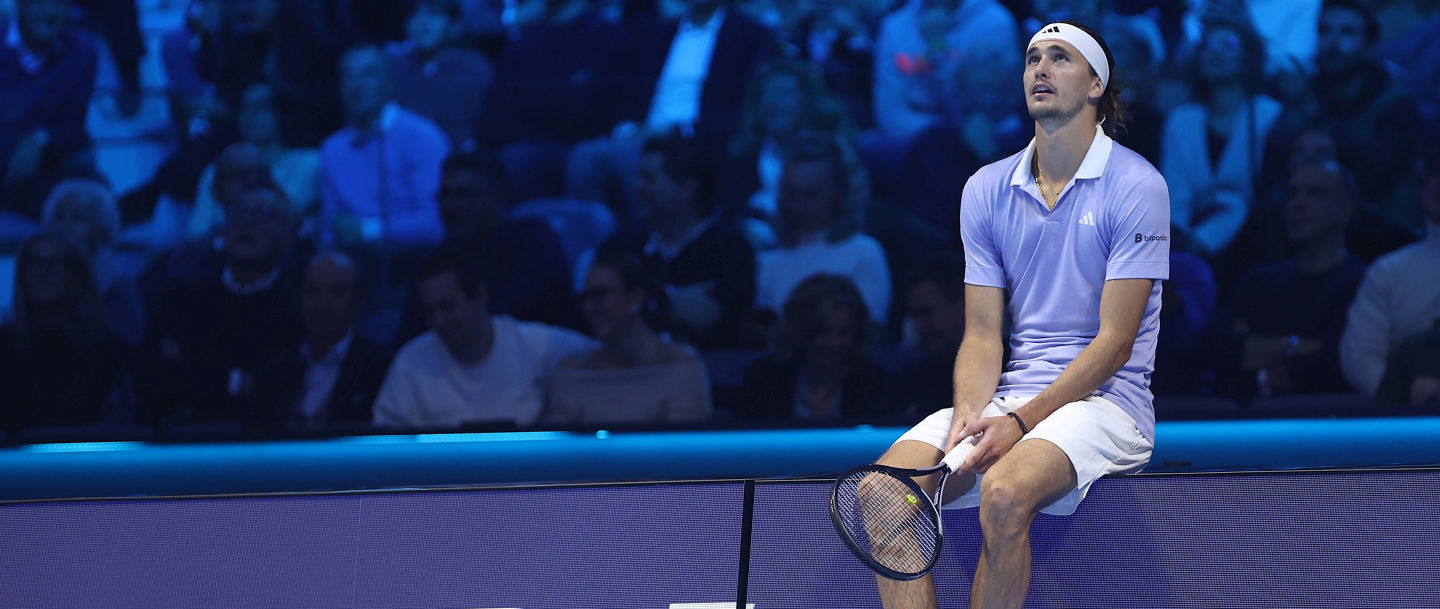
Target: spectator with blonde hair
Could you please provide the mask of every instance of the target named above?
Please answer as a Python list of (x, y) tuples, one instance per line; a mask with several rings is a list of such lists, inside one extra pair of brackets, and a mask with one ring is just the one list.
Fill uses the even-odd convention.
[(104, 183), (86, 179), (71, 179), (59, 183), (46, 199), (43, 209), (44, 226), (68, 235), (85, 251), (91, 265), (102, 301), (106, 321), (111, 329), (132, 345), (138, 345), (143, 337), (145, 321), (144, 303), (136, 281), (121, 270), (116, 259), (114, 247), (120, 231), (120, 214), (114, 193)]
[(819, 141), (805, 147), (787, 159), (781, 183), (779, 235), (780, 247), (757, 255), (756, 308), (779, 312), (795, 287), (810, 276), (821, 272), (842, 275), (854, 281), (872, 318), (882, 324), (887, 319), (891, 298), (891, 278), (885, 251), (876, 239), (860, 231), (859, 205), (864, 200), (851, 187), (850, 177), (857, 165), (835, 141)]

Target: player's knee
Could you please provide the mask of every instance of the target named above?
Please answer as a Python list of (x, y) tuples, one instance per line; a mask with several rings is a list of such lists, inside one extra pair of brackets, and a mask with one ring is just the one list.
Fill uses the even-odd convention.
[(1036, 503), (1030, 492), (1010, 478), (1002, 475), (987, 475), (982, 478), (980, 515), (982, 527), (988, 533), (1012, 533), (1028, 527), (1036, 512)]

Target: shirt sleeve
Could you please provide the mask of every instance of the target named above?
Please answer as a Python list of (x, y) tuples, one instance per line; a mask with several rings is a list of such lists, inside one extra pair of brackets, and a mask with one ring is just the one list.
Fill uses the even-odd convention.
[(1368, 395), (1374, 395), (1379, 387), (1390, 349), (1390, 341), (1394, 330), (1388, 312), (1388, 302), (1389, 285), (1382, 266), (1377, 265), (1367, 272), (1349, 310), (1339, 349), (1342, 371), (1352, 387)]
[(973, 176), (963, 189), (960, 214), (960, 226), (965, 259), (965, 283), (973, 285), (1002, 288), (1007, 287), (1001, 254), (993, 237), (992, 211), (981, 192), (982, 188)]
[(418, 405), (417, 388), (410, 373), (407, 354), (403, 349), (392, 364), (377, 395), (373, 410), (373, 423), (376, 428), (409, 428), (418, 426), (415, 416)]
[(1106, 280), (1127, 279), (1148, 279), (1163, 280), (1169, 278), (1170, 203), (1166, 182), (1158, 173), (1148, 173), (1113, 195), (1119, 198), (1114, 213), (1110, 214), (1110, 252), (1107, 263)]
[(442, 131), (427, 121), (417, 121), (412, 132), (406, 139), (406, 169), (403, 178), (408, 181), (409, 188), (402, 195), (409, 199), (387, 218), (387, 238), (404, 244), (423, 245), (437, 243), (445, 236), (436, 196), (439, 187), (441, 167), (449, 151), (448, 144)]
[(855, 283), (869, 309), (873, 320), (884, 323), (888, 318), (892, 290), (890, 273), (885, 252), (880, 243), (869, 236), (863, 236), (858, 243), (856, 265), (851, 278)]

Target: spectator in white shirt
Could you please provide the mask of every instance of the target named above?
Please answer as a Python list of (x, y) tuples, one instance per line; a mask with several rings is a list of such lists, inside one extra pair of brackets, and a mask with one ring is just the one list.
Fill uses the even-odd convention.
[(544, 386), (561, 360), (597, 347), (599, 343), (579, 333), (538, 323), (522, 322), (503, 316), (490, 317), (486, 309), (488, 295), (477, 264), (461, 250), (444, 245), (423, 264), (417, 276), (416, 290), (430, 330), (405, 344), (397, 354), (373, 408), (376, 427), (416, 429), (455, 428), (465, 424), (478, 423), (527, 426), (537, 421), (543, 408)]
[(1421, 207), (1427, 219), (1427, 235), (1421, 241), (1376, 259), (1367, 271), (1352, 303), (1340, 345), (1341, 365), (1346, 378), (1356, 390), (1375, 396), (1385, 370), (1387, 359), (1406, 339), (1428, 330), (1440, 315), (1440, 152), (1432, 150), (1421, 164)]
[(757, 259), (756, 308), (778, 313), (794, 288), (811, 275), (825, 273), (841, 275), (854, 281), (864, 299), (873, 320), (882, 324), (887, 320), (891, 298), (891, 279), (885, 252), (877, 240), (860, 232), (857, 202), (862, 198), (851, 190), (851, 175), (858, 170), (852, 156), (845, 154), (838, 141), (822, 141), (804, 146), (786, 159), (779, 196), (780, 220), (780, 247), (760, 254)]

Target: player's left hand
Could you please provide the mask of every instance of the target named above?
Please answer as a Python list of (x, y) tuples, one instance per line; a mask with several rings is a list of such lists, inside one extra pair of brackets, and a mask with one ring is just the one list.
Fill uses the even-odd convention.
[(1020, 429), (1010, 417), (1003, 416), (982, 418), (974, 421), (961, 432), (961, 437), (976, 436), (975, 448), (961, 465), (959, 470), (983, 474), (1011, 449), (1020, 440), (1023, 435)]

